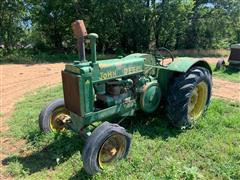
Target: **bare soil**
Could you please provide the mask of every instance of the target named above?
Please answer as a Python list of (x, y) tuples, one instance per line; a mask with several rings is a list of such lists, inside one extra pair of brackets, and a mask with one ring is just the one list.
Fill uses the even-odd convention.
[[(0, 65), (0, 114), (1, 112), (0, 119), (0, 133), (7, 131), (9, 128), (6, 122), (6, 120), (10, 117), (12, 112), (13, 112), (15, 103), (21, 99), (24, 95), (24, 94), (35, 90), (41, 87), (46, 86), (52, 86), (57, 84), (61, 82), (61, 74), (60, 76), (61, 71), (64, 67), (64, 63), (59, 63), (55, 64), (47, 64), (25, 65)], [(17, 151), (17, 150), (26, 143), (23, 141), (19, 141), (13, 145), (11, 138), (0, 137), (1, 138), (0, 145), (1, 149), (0, 150), (0, 157), (1, 163), (4, 158)], [(4, 177), (1, 172), (3, 167), (2, 162), (0, 165), (0, 179), (11, 179), (11, 177)]]
[[(12, 112), (13, 112), (15, 103), (21, 99), (26, 93), (33, 91), (41, 87), (46, 86), (52, 86), (57, 84), (61, 82), (61, 77), (60, 72), (64, 67), (64, 63), (57, 63), (55, 64), (47, 64), (25, 65), (0, 65), (0, 122), (0, 133), (8, 130), (8, 126), (6, 120), (10, 117)], [(213, 78), (213, 96), (229, 100), (236, 101), (240, 101), (240, 84)], [(18, 148), (24, 145), (24, 141), (20, 142), (16, 144), (12, 144), (10, 138), (1, 138), (0, 160), (4, 159), (7, 156), (17, 151)], [(215, 63), (221, 58), (202, 58), (211, 63)], [(7, 178), (0, 174), (0, 180), (2, 178), (6, 179)], [(2, 162), (0, 168), (0, 173), (1, 174)]]
[(229, 82), (229, 81), (213, 78), (213, 96), (215, 97), (222, 98), (227, 100), (236, 101), (240, 102), (240, 83)]
[(211, 64), (215, 64), (219, 61), (217, 60), (223, 59), (225, 61), (229, 60), (228, 59), (228, 57), (218, 58), (209, 58), (205, 57), (207, 58), (193, 58), (196, 59), (202, 59), (206, 61)]

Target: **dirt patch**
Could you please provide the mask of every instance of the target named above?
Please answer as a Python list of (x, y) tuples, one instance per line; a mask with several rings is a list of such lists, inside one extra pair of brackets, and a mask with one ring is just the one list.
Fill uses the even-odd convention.
[[(212, 64), (216, 65), (216, 63), (220, 60), (224, 60), (226, 62), (228, 61), (228, 57), (211, 58), (205, 57), (203, 58), (192, 58), (190, 59), (197, 60), (202, 60), (206, 61), (210, 64)], [(167, 65), (173, 61), (171, 60), (173, 59), (167, 58), (165, 59), (164, 60), (163, 65)], [(180, 60), (178, 59), (184, 60), (184, 57), (178, 57), (176, 58), (174, 59), (176, 60)]]
[[(6, 121), (11, 115), (11, 114), (14, 109), (14, 104), (22, 98), (25, 93), (33, 91), (41, 87), (46, 86), (52, 86), (57, 84), (61, 82), (61, 77), (60, 72), (64, 67), (64, 63), (59, 63), (55, 64), (48, 64), (26, 65), (0, 65), (0, 113), (0, 131), (1, 133), (8, 130), (8, 127)], [(235, 101), (240, 101), (240, 84), (218, 79), (213, 79), (213, 96)], [(0, 157), (1, 161), (6, 157), (15, 152), (22, 146), (25, 145), (23, 141), (16, 144), (11, 144), (11, 139), (7, 138), (1, 138), (1, 144)], [(201, 58), (211, 63), (215, 63), (221, 58)], [(3, 178), (0, 174), (0, 179)], [(2, 163), (1, 162), (0, 169), (1, 169)]]
[[(22, 98), (24, 94), (35, 90), (43, 86), (52, 86), (57, 84), (61, 82), (61, 77), (60, 72), (64, 67), (64, 63), (59, 63), (55, 64), (47, 64), (25, 65), (0, 65), (0, 114), (1, 112), (0, 119), (0, 133), (8, 130), (8, 126), (6, 120), (10, 117), (12, 112), (14, 109), (14, 104)], [(11, 143), (11, 138), (2, 138), (1, 136), (1, 140), (0, 159), (1, 161), (6, 157), (12, 154), (18, 150), (25, 144), (24, 141), (20, 141), (16, 144)], [(0, 165), (0, 179), (6, 179), (1, 172), (2, 166), (2, 162)]]
[[(213, 96), (216, 97), (225, 99), (229, 100), (236, 101), (240, 102), (240, 83), (236, 83), (225, 80), (221, 80), (221, 79), (214, 78), (213, 81)], [(192, 58), (195, 59), (202, 59), (206, 61), (211, 64), (215, 64), (219, 61), (218, 60), (222, 59), (226, 62), (228, 61), (228, 57), (223, 57), (225, 58)]]
[(224, 80), (214, 78), (213, 81), (213, 95), (214, 97), (223, 98), (229, 100), (236, 101), (240, 102), (240, 83), (235, 83)]
[[(30, 65), (1, 65), (1, 111), (3, 114), (3, 120), (9, 118), (13, 109), (15, 103), (26, 93), (34, 90), (40, 87), (45, 86), (51, 86), (61, 82), (61, 74), (60, 76), (61, 71), (64, 67), (64, 63), (52, 64)], [(2, 131), (2, 125), (1, 128)]]
[(196, 59), (201, 59), (206, 61), (211, 64), (216, 64), (219, 60), (223, 59), (226, 63), (228, 61), (228, 57), (225, 57), (221, 58), (193, 58)]

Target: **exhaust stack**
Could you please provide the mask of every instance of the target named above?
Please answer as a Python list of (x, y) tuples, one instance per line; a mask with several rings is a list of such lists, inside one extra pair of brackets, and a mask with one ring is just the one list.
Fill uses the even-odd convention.
[(88, 36), (84, 23), (84, 21), (82, 20), (76, 20), (76, 21), (72, 23), (72, 27), (74, 35), (74, 36), (77, 40), (77, 46), (79, 54), (79, 58), (81, 62), (85, 62), (86, 60), (85, 49), (85, 45), (84, 41), (85, 37), (89, 38), (90, 39), (91, 49), (91, 58), (92, 64), (96, 63), (97, 58), (96, 53), (96, 40), (98, 37), (98, 35), (94, 33), (90, 33)]
[(79, 56), (80, 61), (82, 62), (86, 61), (85, 49), (85, 45), (84, 40), (87, 35), (87, 33), (84, 22), (83, 20), (76, 20), (76, 21), (72, 23), (72, 28), (74, 35), (74, 36), (77, 40), (77, 45)]

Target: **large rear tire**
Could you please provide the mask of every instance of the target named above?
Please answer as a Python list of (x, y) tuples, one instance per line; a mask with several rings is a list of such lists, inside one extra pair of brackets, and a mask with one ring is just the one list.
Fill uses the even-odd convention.
[(51, 101), (48, 105), (47, 105), (44, 107), (39, 116), (39, 126), (42, 131), (46, 133), (54, 131), (61, 131), (65, 130), (66, 120), (67, 119), (69, 118), (69, 111), (65, 108), (64, 99), (62, 98)]
[(97, 127), (88, 138), (87, 137), (86, 143), (83, 149), (82, 157), (83, 161), (83, 166), (85, 170), (88, 174), (93, 175), (105, 168), (105, 167), (111, 163), (126, 157), (129, 151), (131, 143), (131, 135), (127, 133), (125, 129), (117, 124), (113, 124), (106, 122), (104, 122), (104, 123)]
[(175, 81), (172, 86), (170, 86), (169, 90), (169, 94), (167, 100), (167, 115), (174, 126), (178, 128), (185, 128), (193, 126), (197, 121), (201, 117), (208, 107), (210, 101), (212, 89), (212, 77), (208, 69), (201, 67), (193, 67), (186, 73), (175, 79)]

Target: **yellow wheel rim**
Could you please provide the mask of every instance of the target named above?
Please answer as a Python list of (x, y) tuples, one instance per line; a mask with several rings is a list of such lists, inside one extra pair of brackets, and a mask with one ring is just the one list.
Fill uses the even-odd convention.
[(65, 129), (66, 118), (67, 120), (69, 116), (69, 112), (68, 112), (65, 107), (58, 107), (60, 108), (56, 108), (52, 113), (50, 117), (50, 126), (51, 130), (56, 131), (64, 131)]
[(127, 141), (126, 143), (126, 139), (124, 136), (117, 133), (111, 135), (103, 144), (100, 149), (99, 153), (98, 154), (98, 161), (100, 168), (104, 169), (104, 166), (114, 161), (123, 157), (126, 147)]
[(206, 83), (202, 81), (195, 87), (191, 93), (188, 104), (188, 116), (190, 120), (194, 121), (198, 119), (202, 114), (204, 111), (208, 96), (208, 87)]

